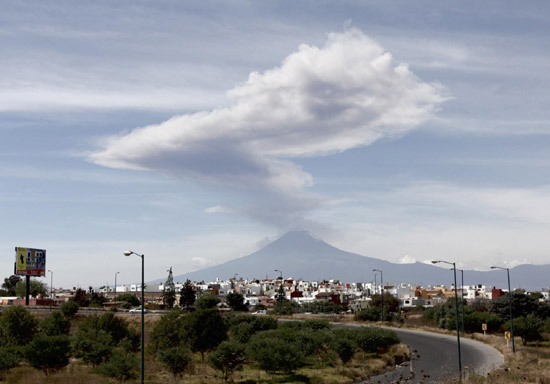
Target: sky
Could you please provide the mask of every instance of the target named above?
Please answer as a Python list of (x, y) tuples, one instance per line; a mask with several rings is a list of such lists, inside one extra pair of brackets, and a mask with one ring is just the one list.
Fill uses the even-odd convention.
[(547, 264), (550, 245), (550, 111), (548, 107), (550, 47), (548, 43), (550, 4), (542, 1), (507, 2), (487, 1), (200, 1), (96, 1), (92, 2), (0, 0), (0, 219), (1, 270), (4, 278), (13, 273), (14, 247), (47, 249), (47, 269), (54, 271), (53, 287), (113, 286), (116, 272), (119, 284), (139, 283), (141, 268), (139, 257), (123, 257), (127, 249), (145, 255), (146, 280), (164, 278), (171, 266), (176, 276), (249, 254), (291, 229), (303, 229), (346, 251), (395, 262), (411, 262), (441, 259), (456, 262), (460, 268), (483, 270), (494, 264), (509, 267), (524, 263)]

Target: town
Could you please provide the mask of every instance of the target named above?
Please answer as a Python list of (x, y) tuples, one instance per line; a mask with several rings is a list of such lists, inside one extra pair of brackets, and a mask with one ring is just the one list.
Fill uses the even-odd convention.
[[(382, 294), (390, 295), (399, 301), (399, 308), (431, 307), (445, 302), (456, 295), (454, 285), (418, 286), (404, 283), (396, 284), (372, 282), (364, 283), (351, 283), (334, 280), (306, 281), (289, 278), (250, 280), (235, 277), (228, 279), (217, 279), (211, 282), (188, 282), (193, 288), (198, 298), (204, 295), (214, 296), (220, 299), (218, 306), (222, 311), (230, 309), (225, 300), (228, 294), (235, 293), (242, 295), (244, 303), (252, 310), (263, 309), (273, 309), (281, 295), (288, 302), (294, 304), (297, 313), (302, 309), (310, 309), (310, 312), (334, 312), (338, 310), (353, 314), (372, 305), (373, 296)], [(147, 309), (162, 309), (166, 308), (165, 297), (166, 290), (173, 290), (175, 294), (175, 305), (180, 302), (180, 294), (186, 283), (174, 282), (175, 283), (145, 284), (144, 289), (144, 301)], [(104, 299), (102, 306), (108, 308), (125, 304), (116, 300), (118, 296), (130, 294), (141, 300), (141, 284), (124, 284), (115, 286), (102, 286), (98, 288), (90, 287), (84, 291), (101, 295)], [(457, 286), (457, 294), (467, 302), (480, 301), (489, 302), (505, 295), (508, 290), (482, 284)], [(58, 306), (72, 298), (80, 288), (74, 287), (70, 289), (55, 288), (48, 292), (42, 292), (29, 300), (30, 306)], [(24, 298), (13, 296), (0, 297), (0, 305), (25, 304)], [(550, 290), (526, 293), (537, 294), (541, 301), (550, 301)]]

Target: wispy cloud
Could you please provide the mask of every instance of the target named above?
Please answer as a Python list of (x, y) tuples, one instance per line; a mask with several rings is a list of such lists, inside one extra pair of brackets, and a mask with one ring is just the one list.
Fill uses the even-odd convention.
[(424, 83), (403, 64), (394, 64), (391, 54), (356, 28), (350, 28), (344, 32), (330, 34), (324, 46), (320, 47), (303, 44), (298, 50), (285, 58), (279, 67), (261, 73), (253, 72), (245, 83), (229, 91), (229, 96), (236, 102), (230, 107), (222, 108), (174, 117), (166, 122), (137, 129), (126, 135), (110, 138), (104, 148), (91, 156), (91, 160), (98, 164), (115, 168), (142, 170), (154, 170), (201, 182), (210, 182), (245, 191), (251, 195), (252, 204), (241, 211), (263, 222), (285, 227), (304, 222), (303, 213), (319, 207), (323, 202), (323, 198), (308, 192), (307, 188), (313, 185), (313, 177), (290, 160), (295, 157), (308, 156), (321, 156), (371, 144), (378, 139), (403, 135), (429, 119), (445, 99), (441, 85)]

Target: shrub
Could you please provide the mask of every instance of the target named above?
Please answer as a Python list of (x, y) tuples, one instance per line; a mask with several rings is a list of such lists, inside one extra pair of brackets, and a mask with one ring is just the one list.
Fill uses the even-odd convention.
[(2, 316), (0, 316), (0, 330), (3, 338), (6, 343), (14, 345), (25, 345), (29, 343), (37, 332), (39, 323), (36, 317), (29, 312), (25, 307), (19, 306), (14, 306), (3, 312)]
[(111, 356), (109, 360), (96, 368), (95, 371), (100, 374), (105, 376), (114, 378), (122, 382), (128, 380), (136, 378), (139, 367), (138, 359), (132, 354), (127, 353), (119, 348)]
[(235, 292), (231, 292), (233, 293), (229, 293), (226, 297), (226, 301), (230, 308), (234, 310), (235, 311), (244, 311), (244, 312), (248, 311), (248, 306), (244, 301), (244, 297), (242, 294)]
[(68, 301), (61, 304), (60, 309), (64, 316), (70, 319), (74, 317), (78, 311), (79, 310), (79, 306), (77, 302), (73, 300)]
[(257, 316), (242, 315), (240, 316), (233, 316), (229, 321), (230, 333), (233, 340), (243, 343), (247, 343), (252, 336), (258, 332), (278, 328), (278, 321), (274, 318), (266, 316), (265, 317)]
[(209, 295), (205, 295), (198, 299), (195, 304), (196, 304), (197, 309), (204, 309), (215, 308), (217, 304), (221, 301), (220, 299), (214, 296)]
[(40, 327), (42, 331), (45, 335), (51, 336), (64, 335), (68, 335), (70, 330), (70, 321), (68, 318), (64, 317), (62, 313), (58, 311), (54, 311), (41, 322)]
[[(473, 312), (469, 313), (465, 313), (464, 318), (464, 330), (468, 332), (478, 332), (482, 330), (482, 325), (483, 323), (487, 324), (488, 331), (492, 332), (496, 332), (502, 327), (503, 321), (499, 316), (490, 314), (486, 312)], [(459, 317), (460, 322), (462, 317)]]
[(333, 336), (332, 340), (331, 347), (338, 355), (342, 361), (343, 365), (350, 361), (353, 357), (357, 344), (356, 338), (357, 330), (347, 329), (343, 328), (333, 329)]
[[(530, 314), (524, 317), (514, 318), (514, 336), (519, 336), (521, 339), (524, 346), (528, 342), (535, 341), (539, 341), (543, 339), (541, 332), (544, 323), (543, 320), (538, 317), (534, 314)], [(510, 325), (508, 322), (507, 327), (509, 331)]]
[(245, 345), (234, 341), (223, 341), (218, 347), (209, 357), (211, 363), (214, 368), (220, 370), (225, 381), (227, 381), (230, 375), (236, 370), (241, 368), (245, 361)]
[(297, 369), (303, 367), (306, 363), (305, 355), (301, 349), (294, 343), (290, 343), (286, 340), (282, 340), (274, 331), (267, 331), (254, 335), (251, 339), (246, 349), (247, 356), (258, 363), (261, 369), (271, 373), (280, 371), (287, 373), (293, 372)]
[(163, 363), (174, 376), (174, 377), (181, 376), (189, 364), (192, 360), (192, 356), (188, 348), (181, 346), (176, 347), (172, 347), (160, 350), (156, 355), (156, 359), (160, 362)]
[(356, 333), (357, 346), (365, 352), (368, 353), (377, 353), (385, 351), (391, 346), (399, 343), (400, 342), (399, 338), (395, 332), (390, 330), (374, 327), (363, 327)]
[(370, 321), (375, 322), (381, 320), (381, 312), (380, 308), (376, 307), (369, 307), (360, 311), (354, 315), (354, 320), (359, 321)]
[(20, 351), (16, 347), (10, 346), (0, 346), (0, 374), (7, 372), (11, 369), (19, 365), (20, 360)]
[(171, 311), (161, 317), (159, 321), (154, 326), (150, 335), (149, 347), (154, 355), (160, 350), (180, 346), (182, 342), (181, 339), (182, 338), (183, 318), (178, 311)]
[(25, 360), (34, 368), (42, 370), (47, 375), (59, 370), (68, 365), (71, 350), (69, 337), (65, 335), (51, 336), (39, 335), (25, 347), (24, 352)]
[(204, 353), (214, 349), (223, 341), (227, 338), (227, 327), (218, 310), (214, 309), (206, 309), (197, 311), (185, 316), (183, 323), (183, 336), (190, 346), (193, 352), (200, 352), (202, 360), (204, 361)]
[[(129, 307), (133, 307), (141, 305), (141, 303), (140, 301), (135, 295), (131, 294), (123, 294), (117, 296), (117, 301), (123, 301), (129, 304)], [(121, 305), (122, 307), (125, 305)]]
[(113, 338), (104, 330), (81, 329), (75, 335), (73, 341), (73, 345), (75, 357), (80, 358), (85, 362), (90, 364), (94, 367), (106, 361), (111, 356), (114, 346)]

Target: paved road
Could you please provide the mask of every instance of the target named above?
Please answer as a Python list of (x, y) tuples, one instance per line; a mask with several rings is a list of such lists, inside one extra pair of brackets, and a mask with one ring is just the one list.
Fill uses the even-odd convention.
[[(409, 345), (413, 355), (413, 365), (414, 377), (410, 375), (411, 368), (409, 362), (389, 373), (372, 378), (364, 383), (440, 383), (458, 378), (458, 356), (456, 340), (456, 336), (451, 336), (419, 331), (395, 329), (401, 339), (402, 343)], [(499, 352), (486, 344), (465, 338), (461, 338), (461, 354), (464, 373), (474, 373), (485, 375), (503, 364), (503, 359)]]

